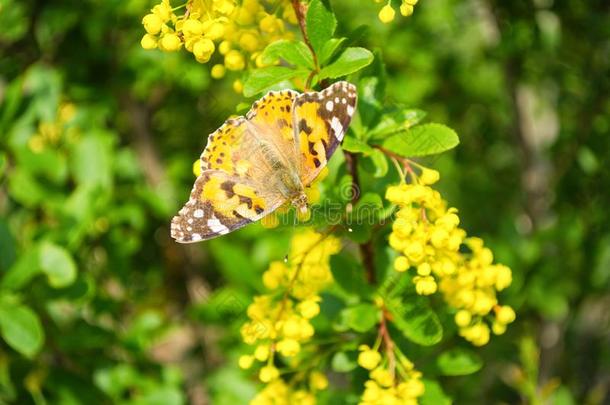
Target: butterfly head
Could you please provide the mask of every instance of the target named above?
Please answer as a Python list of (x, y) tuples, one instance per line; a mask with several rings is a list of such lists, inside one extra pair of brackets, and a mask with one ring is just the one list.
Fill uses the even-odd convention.
[(304, 192), (300, 192), (297, 196), (293, 198), (291, 202), (294, 207), (302, 214), (306, 214), (309, 208), (308, 202), (308, 198)]

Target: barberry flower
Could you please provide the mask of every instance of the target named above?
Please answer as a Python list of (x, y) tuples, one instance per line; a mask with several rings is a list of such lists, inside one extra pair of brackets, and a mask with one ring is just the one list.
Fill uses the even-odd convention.
[(422, 167), (420, 177), (411, 172), (412, 183), (389, 187), (386, 192), (386, 198), (398, 207), (389, 240), (390, 246), (401, 254), (394, 260), (394, 269), (399, 272), (405, 272), (411, 268), (415, 269), (412, 279), (417, 293), (421, 295), (433, 295), (439, 290), (448, 304), (456, 310), (455, 323), (460, 329), (460, 335), (475, 345), (485, 345), (490, 339), (490, 326), (485, 322), (492, 310), (495, 314), (491, 330), (496, 334), (504, 333), (507, 324), (515, 320), (515, 314), (511, 307), (498, 305), (497, 293), (510, 285), (512, 278), (510, 268), (500, 264), (494, 264), (493, 252), (486, 247), (480, 238), (467, 237), (466, 232), (459, 227), (460, 222), (457, 209), (448, 207), (439, 192), (429, 187), (439, 180), (439, 172)]
[[(158, 48), (163, 51), (178, 51), (183, 47), (194, 56), (199, 63), (209, 63), (216, 51), (223, 56), (222, 64), (215, 64), (210, 75), (214, 78), (223, 78), (226, 70), (239, 72), (251, 65), (263, 66), (260, 56), (267, 45), (279, 39), (293, 39), (294, 33), (285, 27), (297, 23), (293, 8), (289, 0), (188, 0), (184, 7), (171, 8), (170, 0), (162, 0), (160, 4), (155, 5), (149, 14), (143, 17), (142, 23), (146, 32), (141, 41), (141, 46), (148, 50)], [(241, 93), (244, 87), (235, 83), (233, 88)], [(184, 10), (180, 15), (175, 13), (179, 10)]]
[[(385, 6), (383, 6), (379, 12), (378, 17), (382, 23), (391, 23), (394, 19), (396, 14), (391, 1), (387, 1)], [(400, 11), (401, 15), (407, 17), (413, 14), (414, 7), (418, 2), (418, 0), (402, 0), (400, 7)], [(383, 0), (375, 0), (376, 3), (381, 3)]]

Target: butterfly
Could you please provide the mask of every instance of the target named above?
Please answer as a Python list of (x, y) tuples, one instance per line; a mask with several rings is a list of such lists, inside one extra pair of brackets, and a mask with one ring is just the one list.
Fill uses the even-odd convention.
[(319, 92), (300, 93), (290, 90), (272, 91), (254, 103), (246, 116), (227, 120), (221, 127), (209, 136), (207, 144), (200, 158), (201, 173), (195, 181), (188, 201), (171, 222), (171, 236), (179, 243), (190, 243), (209, 239), (226, 234), (258, 220), (285, 204), (289, 203), (302, 212), (307, 212), (308, 202), (304, 189), (314, 181), (342, 141), (356, 109), (357, 95), (355, 86), (342, 80)]

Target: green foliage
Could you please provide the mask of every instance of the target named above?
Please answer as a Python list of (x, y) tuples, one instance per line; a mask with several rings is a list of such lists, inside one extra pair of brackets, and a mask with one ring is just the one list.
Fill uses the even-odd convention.
[[(384, 296), (398, 344), (424, 373), (425, 392), (420, 404), (514, 402), (571, 404), (601, 402), (609, 358), (605, 318), (610, 277), (609, 192), (602, 186), (610, 182), (604, 163), (609, 160), (610, 66), (604, 52), (610, 18), (602, 2), (536, 2), (526, 7), (518, 2), (420, 2), (412, 18), (385, 26), (374, 20), (375, 2), (312, 0), (305, 19), (312, 50), (304, 40), (278, 41), (264, 49), (263, 60), (281, 64), (249, 71), (244, 79), (244, 96), (255, 97), (270, 89), (300, 86), (318, 90), (335, 79), (346, 78), (359, 88), (359, 106), (343, 146), (360, 174), (361, 195), (356, 203), (349, 192), (353, 179), (340, 152), (331, 160), (329, 177), (321, 186), (324, 201), (342, 212), (351, 205), (353, 216), (335, 218), (346, 246), (330, 263), (336, 284), (325, 296), (315, 327), (324, 348), (316, 359), (336, 372), (344, 390), (333, 390), (321, 403), (357, 402), (364, 377), (357, 363), (357, 338), (376, 338), (381, 310), (372, 297)], [(205, 138), (244, 101), (224, 81), (212, 82), (206, 68), (182, 54), (146, 52), (139, 48), (140, 19), (150, 5), (139, 1), (83, 3), (3, 0), (0, 9), (0, 213), (0, 403), (76, 403), (172, 404), (195, 403), (200, 395), (213, 404), (245, 403), (257, 390), (255, 383), (235, 365), (243, 349), (238, 331), (252, 296), (262, 291), (261, 274), (272, 260), (281, 260), (287, 252), (292, 225), (270, 231), (254, 225), (215, 241), (184, 249), (168, 239), (168, 223), (192, 185), (191, 166), (205, 144)], [(473, 233), (484, 235), (500, 260), (513, 268), (513, 286), (504, 296), (519, 314), (514, 328), (482, 350), (466, 349), (454, 328), (452, 316), (436, 301), (415, 296), (410, 278), (392, 279), (394, 254), (387, 247), (388, 228), (377, 225), (394, 211), (384, 198), (385, 188), (399, 181), (392, 159), (379, 149), (434, 165), (444, 173), (441, 188)], [(360, 244), (374, 249), (374, 272), (361, 260)], [(314, 217), (313, 224), (322, 227), (331, 221)]]

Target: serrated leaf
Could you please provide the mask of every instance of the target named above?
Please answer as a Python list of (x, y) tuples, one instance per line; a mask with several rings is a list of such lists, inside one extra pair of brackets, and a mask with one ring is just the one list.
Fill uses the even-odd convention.
[(456, 348), (442, 353), (436, 360), (437, 367), (442, 375), (453, 376), (467, 375), (479, 371), (483, 365), (481, 358), (477, 354), (470, 350), (460, 348)]
[(41, 349), (44, 339), (44, 333), (39, 318), (28, 306), (4, 303), (0, 303), (0, 333), (7, 344), (20, 353), (27, 357), (32, 357)]
[(369, 331), (379, 322), (380, 316), (380, 312), (378, 308), (371, 304), (367, 303), (361, 303), (354, 306), (346, 308), (342, 310), (340, 316), (342, 323), (351, 329), (361, 333)]
[(348, 75), (357, 71), (367, 66), (373, 61), (374, 57), (370, 51), (364, 48), (356, 47), (351, 47), (344, 50), (338, 58), (331, 64), (325, 67), (320, 71), (319, 76), (320, 80), (328, 78), (336, 78)]
[(39, 264), (43, 273), (47, 275), (50, 285), (54, 288), (63, 288), (70, 285), (75, 281), (77, 272), (75, 263), (69, 252), (64, 248), (49, 242), (45, 242), (40, 246), (39, 257)]
[(303, 74), (305, 71), (301, 69), (295, 69), (279, 66), (270, 66), (252, 71), (244, 84), (244, 95), (247, 97), (251, 97), (271, 88), (275, 85)]
[(320, 65), (323, 65), (331, 59), (342, 45), (346, 42), (346, 38), (332, 38), (325, 43), (322, 50), (318, 56)]
[(403, 157), (417, 157), (438, 154), (444, 152), (453, 148), (459, 144), (459, 139), (456, 133), (450, 128), (441, 124), (432, 123), (416, 126), (410, 129), (391, 136), (385, 139), (381, 144), (384, 148)]
[(431, 309), (423, 298), (417, 297), (408, 297), (410, 298), (394, 299), (387, 302), (387, 308), (393, 316), (392, 322), (403, 334), (406, 338), (418, 344), (425, 346), (431, 346), (441, 341), (443, 334), (442, 326), (436, 313)]
[(312, 0), (309, 5), (306, 17), (306, 25), (308, 38), (316, 54), (321, 54), (325, 45), (332, 37), (336, 29), (337, 21), (333, 13), (330, 8), (328, 1), (316, 0)]
[(263, 51), (262, 58), (263, 62), (271, 64), (278, 59), (282, 59), (292, 65), (299, 67), (310, 69), (314, 69), (314, 64), (312, 55), (310, 50), (305, 43), (298, 41), (280, 40), (272, 43)]
[(342, 145), (342, 149), (348, 152), (357, 153), (370, 154), (374, 152), (374, 149), (366, 143), (356, 138), (351, 136), (347, 136), (344, 140)]
[(371, 293), (371, 288), (366, 281), (365, 276), (365, 270), (362, 265), (349, 255), (345, 254), (333, 255), (330, 260), (331, 270), (334, 279), (341, 288), (347, 292), (361, 296), (366, 296)]
[(406, 109), (400, 108), (387, 111), (384, 112), (378, 124), (368, 134), (368, 139), (381, 139), (386, 137), (408, 129), (419, 123), (427, 115), (424, 111), (416, 109)]

